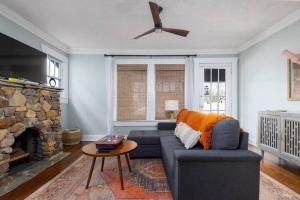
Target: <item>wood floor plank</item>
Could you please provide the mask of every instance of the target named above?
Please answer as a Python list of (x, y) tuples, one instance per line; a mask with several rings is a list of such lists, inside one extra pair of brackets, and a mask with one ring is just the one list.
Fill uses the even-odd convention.
[[(264, 158), (261, 163), (261, 171), (265, 173), (279, 182), (283, 184), (289, 188), (300, 194), (300, 166), (295, 165), (292, 163), (283, 160), (278, 158), (267, 152), (265, 152)], [(261, 153), (260, 152), (257, 148), (253, 146), (249, 146), (249, 149), (257, 153)]]

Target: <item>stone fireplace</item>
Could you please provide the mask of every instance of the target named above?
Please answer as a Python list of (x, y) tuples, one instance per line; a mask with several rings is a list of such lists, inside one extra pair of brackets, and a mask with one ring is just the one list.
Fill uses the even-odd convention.
[(36, 84), (14, 83), (4, 80), (0, 80), (0, 176), (4, 174), (8, 171), (10, 164), (24, 158), (38, 160), (48, 158), (62, 151), (62, 135), (60, 103), (60, 95), (61, 89)]

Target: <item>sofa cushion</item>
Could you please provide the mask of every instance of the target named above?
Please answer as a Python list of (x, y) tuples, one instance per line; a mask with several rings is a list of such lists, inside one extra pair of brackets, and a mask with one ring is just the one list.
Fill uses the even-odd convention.
[(222, 120), (215, 124), (215, 125), (212, 130), (212, 144), (211, 149), (220, 150), (226, 150), (237, 149), (239, 145), (240, 131), (239, 121), (232, 119), (225, 119), (227, 120)]
[(131, 159), (138, 158), (160, 158), (161, 156), (161, 149), (160, 145), (139, 145), (138, 147), (129, 153), (129, 155)]
[(175, 130), (176, 124), (176, 122), (159, 122), (157, 126), (157, 130)]
[(136, 142), (140, 145), (160, 145), (160, 137), (158, 133), (158, 131), (154, 130), (146, 130), (144, 131), (138, 130), (134, 131), (131, 131), (129, 135), (128, 134), (128, 139), (132, 140)]
[(158, 132), (159, 136), (170, 136), (174, 135), (174, 130), (159, 130)]

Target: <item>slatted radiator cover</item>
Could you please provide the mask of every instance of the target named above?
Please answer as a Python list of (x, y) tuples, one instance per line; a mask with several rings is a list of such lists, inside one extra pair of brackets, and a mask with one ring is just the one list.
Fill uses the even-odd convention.
[(258, 135), (259, 133), (258, 141), (258, 147), (264, 151), (267, 151), (282, 158), (296, 163), (300, 165), (300, 113), (267, 111), (262, 111), (264, 112), (259, 112), (258, 123)]
[(300, 119), (286, 118), (284, 118), (283, 121), (283, 136), (282, 141), (283, 147), (282, 152), (300, 158)]

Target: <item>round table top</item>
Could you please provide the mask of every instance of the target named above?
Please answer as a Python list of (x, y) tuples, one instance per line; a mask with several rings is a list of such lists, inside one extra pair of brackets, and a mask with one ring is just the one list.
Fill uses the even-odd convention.
[(120, 155), (125, 154), (133, 150), (137, 147), (137, 143), (135, 141), (129, 140), (124, 140), (121, 144), (116, 147), (118, 148), (113, 149), (113, 150), (101, 152), (97, 150), (95, 142), (93, 142), (84, 146), (83, 145), (82, 152), (85, 154), (90, 156), (103, 157), (117, 156)]

